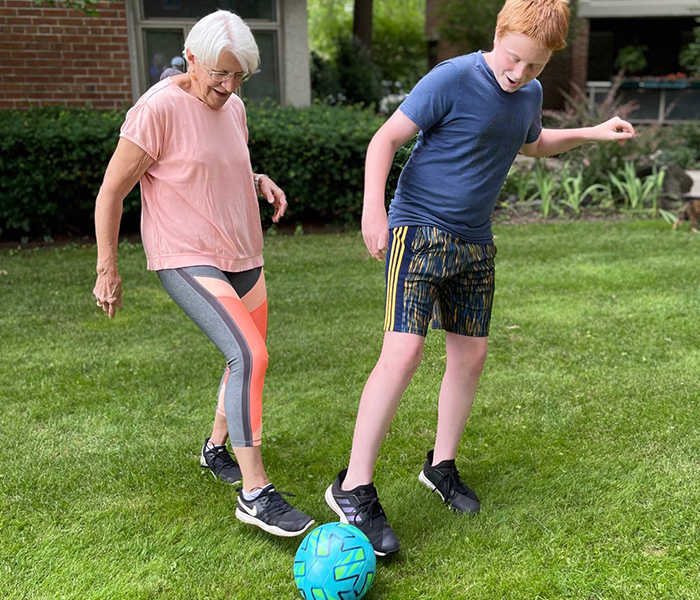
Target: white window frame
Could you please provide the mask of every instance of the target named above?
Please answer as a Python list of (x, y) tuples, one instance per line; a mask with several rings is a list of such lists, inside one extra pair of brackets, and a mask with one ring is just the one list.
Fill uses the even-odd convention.
[(691, 17), (699, 14), (700, 10), (697, 0), (579, 0), (577, 16), (581, 18), (616, 18), (639, 17)]
[[(185, 40), (192, 26), (196, 23), (196, 19), (190, 20), (179, 18), (145, 18), (142, 0), (126, 0), (127, 26), (127, 32), (130, 60), (130, 68), (132, 75), (132, 99), (134, 103), (150, 86), (148, 76), (145, 68), (147, 61), (145, 43), (145, 31), (149, 29), (170, 30), (180, 30)], [(284, 104), (285, 77), (284, 64), (282, 57), (284, 44), (280, 0), (273, 0), (274, 4), (275, 20), (251, 19), (245, 19), (252, 31), (271, 31), (276, 32), (276, 44), (277, 48), (276, 64), (278, 76), (278, 92), (280, 103)]]

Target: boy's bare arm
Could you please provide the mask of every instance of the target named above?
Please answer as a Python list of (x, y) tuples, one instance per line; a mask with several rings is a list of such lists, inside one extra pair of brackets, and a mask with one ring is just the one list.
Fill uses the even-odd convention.
[(616, 141), (620, 143), (634, 137), (635, 133), (632, 125), (618, 117), (613, 118), (594, 127), (589, 127), (573, 129), (543, 129), (538, 139), (534, 143), (522, 145), (521, 152), (524, 156), (534, 157), (545, 157), (562, 153), (591, 141)]
[(379, 260), (383, 259), (388, 246), (388, 222), (385, 204), (385, 191), (387, 179), (396, 151), (419, 131), (418, 127), (398, 109), (377, 132), (372, 139), (368, 147), (365, 166), (365, 179), (362, 221), (362, 231), (364, 240), (370, 254)]

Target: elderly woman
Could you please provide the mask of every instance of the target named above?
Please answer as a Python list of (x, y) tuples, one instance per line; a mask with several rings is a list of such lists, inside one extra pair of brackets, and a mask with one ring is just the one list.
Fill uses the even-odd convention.
[[(259, 64), (258, 48), (248, 26), (237, 16), (222, 9), (198, 21), (191, 30), (184, 45), (188, 72), (164, 79), (149, 89), (128, 112), (96, 201), (97, 279), (93, 292), (98, 304), (112, 319), (121, 304), (121, 281), (117, 267), (118, 234), (124, 196), (140, 181), (142, 196), (142, 235), (148, 269), (156, 271), (167, 293), (216, 345), (226, 358), (226, 367), (218, 389), (218, 401), (211, 436), (205, 440), (200, 461), (215, 477), (233, 484), (242, 483), (237, 500), (236, 517), (279, 537), (303, 534), (315, 521), (288, 503), (269, 481), (261, 459), (262, 393), (268, 358), (266, 347), (267, 300), (262, 253), (263, 243), (258, 194), (274, 206), (273, 222), (279, 221), (287, 206), (284, 192), (266, 175), (253, 173), (248, 153), (245, 106), (234, 92)], [(228, 438), (236, 458), (235, 462), (225, 446)]]

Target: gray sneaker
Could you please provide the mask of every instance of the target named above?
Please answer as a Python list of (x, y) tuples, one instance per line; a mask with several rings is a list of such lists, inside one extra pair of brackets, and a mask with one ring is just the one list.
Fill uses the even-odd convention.
[(273, 535), (284, 537), (292, 537), (300, 535), (310, 528), (314, 523), (313, 519), (301, 511), (291, 506), (281, 495), (294, 496), (285, 492), (278, 492), (271, 483), (263, 488), (258, 496), (252, 500), (246, 500), (243, 496), (243, 489), (239, 491), (235, 515), (240, 521), (254, 525)]
[(463, 483), (456, 468), (454, 460), (445, 460), (432, 467), (433, 449), (427, 453), (427, 459), (423, 469), (419, 475), (419, 480), (434, 492), (438, 493), (445, 504), (455, 511), (462, 513), (478, 513), (480, 509), (480, 502), (475, 492)]
[(200, 465), (205, 468), (209, 469), (214, 477), (231, 484), (239, 484), (243, 478), (239, 466), (229, 453), (225, 445), (215, 446), (211, 448), (206, 447), (210, 438), (207, 438), (202, 448), (200, 459)]

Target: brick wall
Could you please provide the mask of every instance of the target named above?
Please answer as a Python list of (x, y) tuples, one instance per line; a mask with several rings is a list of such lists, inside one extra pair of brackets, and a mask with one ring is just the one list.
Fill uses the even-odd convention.
[(24, 108), (31, 105), (57, 104), (112, 109), (130, 107), (132, 102), (125, 0), (112, 3), (104, 2), (97, 5), (98, 17), (88, 17), (79, 11), (47, 7), (36, 7), (32, 0), (0, 0), (0, 108)]

